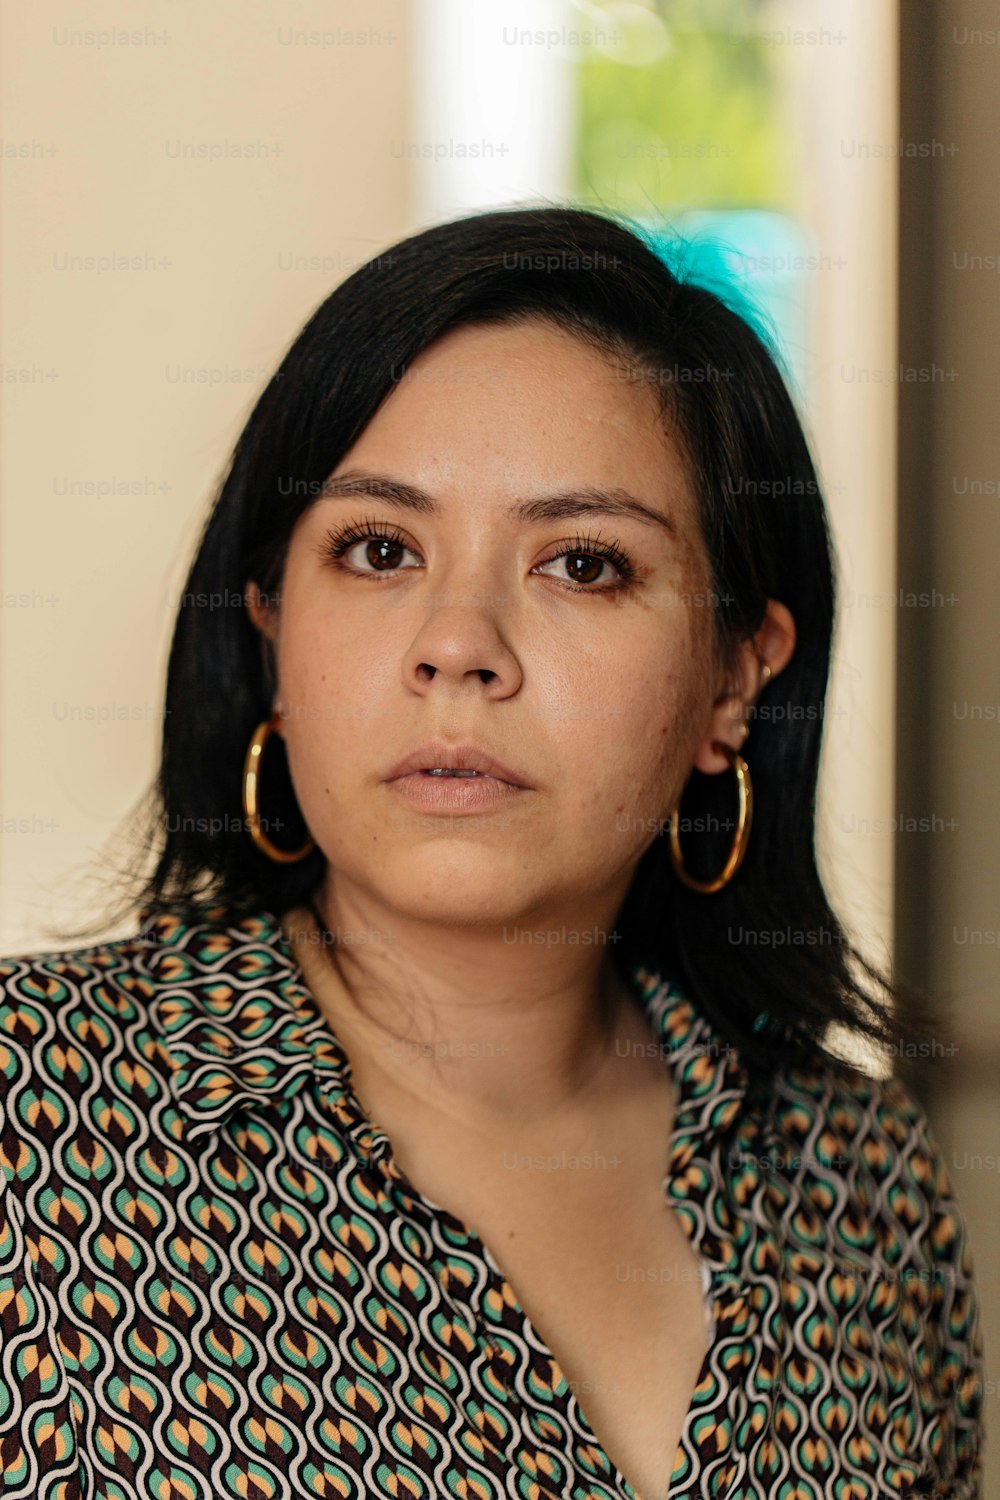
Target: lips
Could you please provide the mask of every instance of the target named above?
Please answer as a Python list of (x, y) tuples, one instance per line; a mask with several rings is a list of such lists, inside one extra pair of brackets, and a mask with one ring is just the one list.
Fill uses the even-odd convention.
[[(424, 745), (395, 764), (383, 779), (389, 781), (412, 774), (442, 770), (474, 772), (497, 779), (518, 787), (527, 788), (530, 782), (518, 771), (506, 765), (484, 749), (474, 744), (449, 745), (438, 742)], [(440, 779), (475, 780), (475, 777), (439, 778)]]

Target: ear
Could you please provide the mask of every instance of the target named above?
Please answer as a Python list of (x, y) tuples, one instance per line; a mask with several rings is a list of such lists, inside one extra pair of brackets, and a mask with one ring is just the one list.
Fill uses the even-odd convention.
[(255, 580), (249, 580), (246, 584), (244, 594), (247, 610), (253, 624), (266, 638), (273, 641), (277, 638), (278, 618), (276, 606), (263, 594)]
[(707, 734), (697, 748), (693, 766), (705, 774), (717, 774), (730, 768), (725, 756), (713, 747), (713, 742), (721, 742), (739, 751), (749, 734), (745, 717), (761, 691), (787, 664), (794, 652), (796, 641), (795, 621), (785, 605), (769, 598), (764, 619), (753, 637), (741, 642), (714, 704)]
[[(247, 611), (253, 626), (260, 632), (261, 640), (262, 672), (267, 682), (276, 683), (277, 675), (274, 649), (276, 645), (280, 621), (277, 606), (264, 595), (255, 580), (249, 580), (245, 587), (244, 595)], [(272, 712), (283, 713), (279, 692), (276, 687), (272, 702)]]

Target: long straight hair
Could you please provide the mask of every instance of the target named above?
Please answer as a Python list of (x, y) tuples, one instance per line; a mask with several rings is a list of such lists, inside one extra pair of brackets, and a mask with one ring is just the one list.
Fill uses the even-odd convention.
[[(259, 851), (247, 832), (242, 802), (242, 767), (250, 735), (270, 711), (274, 682), (268, 647), (249, 619), (242, 591), (253, 577), (266, 595), (279, 595), (291, 530), (418, 354), (446, 331), (464, 324), (547, 319), (634, 370), (658, 392), (662, 417), (681, 448), (694, 490), (712, 571), (713, 639), (723, 656), (759, 627), (769, 596), (786, 604), (797, 624), (797, 645), (789, 664), (764, 690), (750, 717), (752, 731), (743, 752), (754, 778), (755, 810), (747, 852), (738, 873), (718, 894), (702, 895), (682, 884), (672, 867), (666, 832), (645, 849), (617, 922), (613, 961), (622, 978), (639, 962), (687, 991), (757, 1079), (784, 1065), (850, 1066), (829, 1045), (831, 1025), (883, 1044), (927, 1035), (916, 990), (902, 1010), (891, 1003), (901, 992), (853, 945), (826, 897), (814, 854), (815, 799), (835, 611), (833, 554), (826, 512), (804, 431), (774, 355), (759, 332), (719, 294), (674, 273), (627, 222), (587, 209), (553, 206), (479, 213), (416, 233), (356, 270), (311, 314), (251, 411), (204, 527), (177, 614), (168, 665), (161, 764), (137, 842), (156, 865), (132, 883), (132, 907), (221, 905), (233, 912), (281, 911), (312, 898), (326, 865), (318, 848), (299, 864), (276, 864)], [(703, 874), (721, 867), (732, 837), (733, 779), (692, 773), (684, 792), (684, 818), (705, 831), (684, 836), (685, 858)], [(276, 736), (268, 748), (268, 814), (292, 847), (306, 834)]]

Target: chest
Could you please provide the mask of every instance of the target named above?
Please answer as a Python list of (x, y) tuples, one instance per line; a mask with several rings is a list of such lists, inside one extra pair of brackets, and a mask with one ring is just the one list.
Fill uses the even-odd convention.
[(599, 1195), (589, 1202), (560, 1205), (553, 1195), (546, 1203), (525, 1203), (517, 1193), (507, 1203), (517, 1209), (516, 1230), (498, 1205), (472, 1216), (472, 1225), (492, 1251), (522, 1307), (563, 1372), (601, 1447), (630, 1481), (642, 1500), (665, 1500), (680, 1436), (709, 1342), (699, 1261), (671, 1207), (651, 1193), (645, 1203), (602, 1202)]
[(700, 1262), (676, 1214), (664, 1198), (662, 1184), (666, 1165), (661, 1117), (646, 1135), (624, 1140), (610, 1129), (603, 1138), (538, 1150), (465, 1141), (459, 1149), (454, 1134), (429, 1119), (417, 1122), (411, 1108), (397, 1113), (386, 1095), (373, 1112), (393, 1140), (396, 1160), (418, 1192), (451, 1212), (478, 1234), (505, 1276), (513, 1294), (566, 1379), (601, 1448), (628, 1479), (641, 1500), (664, 1500), (681, 1434), (709, 1343)]

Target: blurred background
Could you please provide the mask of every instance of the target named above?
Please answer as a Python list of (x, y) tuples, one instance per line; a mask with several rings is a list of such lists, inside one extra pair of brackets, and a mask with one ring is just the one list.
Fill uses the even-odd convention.
[[(931, 1115), (974, 1245), (991, 1369), (1000, 1355), (995, 1223), (1000, 1209), (1000, 902), (998, 785), (1000, 705), (995, 579), (1000, 571), (1000, 448), (995, 411), (1000, 288), (1000, 19), (989, 0), (218, 0), (92, 0), (86, 7), (49, 0), (3, 11), (3, 455), (0, 796), (0, 945), (6, 953), (53, 948), (52, 929), (90, 919), (104, 905), (93, 877), (155, 773), (168, 638), (194, 544), (235, 439), (256, 397), (308, 315), (353, 269), (411, 231), (481, 208), (569, 201), (626, 216), (668, 260), (682, 252), (692, 278), (725, 288), (770, 330), (812, 443), (832, 520), (840, 568), (841, 609), (821, 787), (819, 853), (832, 898), (874, 957), (931, 992), (941, 1012), (933, 1059), (897, 1058)], [(1000, 1460), (991, 1454), (986, 1494), (1000, 1494)]]

